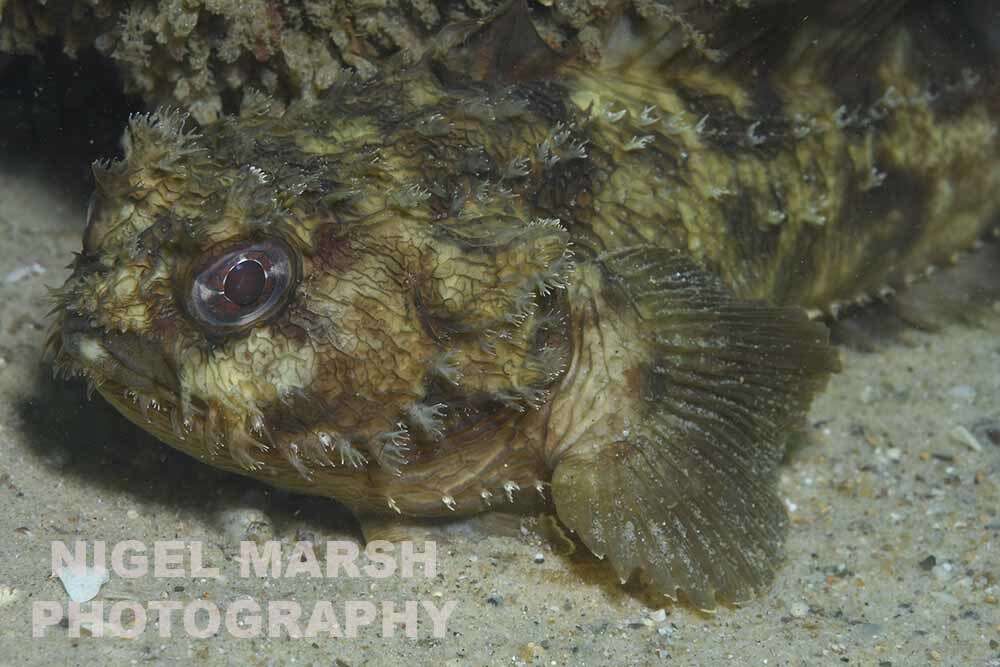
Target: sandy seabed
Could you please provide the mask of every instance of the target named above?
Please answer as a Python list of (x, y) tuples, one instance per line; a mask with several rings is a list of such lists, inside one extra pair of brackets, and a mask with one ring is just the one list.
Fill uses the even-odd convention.
[[(357, 524), (331, 501), (291, 495), (209, 468), (150, 439), (96, 398), (87, 402), (82, 384), (55, 381), (40, 359), (48, 323), (46, 287), (62, 284), (73, 251), (79, 248), (87, 193), (66, 188), (52, 164), (0, 162), (0, 589), (0, 664), (438, 665), (922, 665), (1000, 665), (1000, 447), (990, 439), (1000, 419), (1000, 315), (990, 315), (981, 327), (952, 326), (935, 333), (908, 332), (903, 340), (871, 355), (843, 350), (844, 370), (816, 402), (809, 417), (809, 442), (792, 453), (781, 471), (780, 490), (792, 517), (785, 563), (769, 593), (744, 606), (708, 615), (620, 586), (608, 568), (592, 558), (559, 554), (536, 519), (503, 518), (460, 523), (437, 532), (434, 571), (407, 576), (286, 575), (289, 562), (306, 563), (295, 542), (357, 544)], [(67, 590), (51, 572), (52, 541), (106, 544), (107, 552), (126, 539), (146, 547), (118, 554), (134, 566), (137, 553), (150, 557), (148, 573), (136, 577), (113, 568), (95, 600), (104, 608), (102, 631), (86, 618), (74, 629)], [(241, 541), (280, 545), (280, 576), (241, 576)], [(180, 576), (153, 576), (155, 543), (174, 543)], [(143, 631), (114, 636), (114, 608), (120, 621), (147, 614)], [(51, 613), (43, 637), (33, 637), (32, 612), (46, 605)], [(440, 633), (425, 603), (439, 610), (455, 602)], [(200, 544), (199, 564), (213, 577), (190, 569), (190, 543)], [(170, 637), (163, 636), (163, 609), (173, 610)], [(285, 623), (271, 631), (273, 601)], [(318, 609), (325, 621), (306, 633)], [(412, 630), (404, 616), (416, 604)]]

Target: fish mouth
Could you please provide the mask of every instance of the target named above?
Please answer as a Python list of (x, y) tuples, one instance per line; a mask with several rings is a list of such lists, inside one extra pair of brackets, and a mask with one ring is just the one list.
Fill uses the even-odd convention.
[(104, 395), (114, 391), (163, 405), (177, 403), (180, 389), (175, 370), (160, 348), (134, 333), (109, 333), (84, 316), (65, 313), (53, 333), (56, 367), (66, 375), (82, 375)]

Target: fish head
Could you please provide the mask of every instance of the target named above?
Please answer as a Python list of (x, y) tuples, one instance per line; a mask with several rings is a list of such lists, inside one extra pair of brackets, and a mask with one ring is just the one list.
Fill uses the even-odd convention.
[(169, 110), (132, 117), (123, 141), (124, 159), (95, 165), (96, 189), (87, 216), (83, 244), (69, 279), (55, 294), (58, 318), (54, 336), (57, 367), (85, 376), (120, 412), (173, 446), (247, 470), (263, 469), (269, 457), (281, 456), (305, 477), (311, 465), (342, 465), (358, 471), (371, 466), (397, 474), (405, 463), (433, 458), (448, 434), (487, 414), (517, 414), (543, 403), (566, 365), (564, 288), (574, 265), (566, 226), (534, 206), (534, 158), (517, 152), (535, 141), (541, 118), (524, 99), (475, 91), (447, 95), (429, 74), (373, 83), (351, 82), (329, 104), (276, 111), (264, 97), (249, 101), (241, 116), (200, 131), (189, 126), (186, 115)]

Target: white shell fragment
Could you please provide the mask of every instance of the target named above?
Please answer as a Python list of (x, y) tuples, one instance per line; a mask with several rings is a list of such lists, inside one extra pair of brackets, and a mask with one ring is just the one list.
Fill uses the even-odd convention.
[(71, 600), (75, 602), (87, 602), (96, 597), (103, 585), (109, 581), (109, 575), (106, 569), (100, 566), (90, 567), (80, 567), (75, 566), (60, 568), (58, 576)]
[(16, 283), (33, 276), (45, 274), (46, 269), (36, 261), (26, 265), (18, 267), (8, 272), (4, 277), (3, 282), (8, 285)]
[(971, 451), (978, 452), (982, 452), (982, 447), (978, 440), (966, 427), (960, 425), (953, 428), (949, 433), (953, 440), (968, 447)]

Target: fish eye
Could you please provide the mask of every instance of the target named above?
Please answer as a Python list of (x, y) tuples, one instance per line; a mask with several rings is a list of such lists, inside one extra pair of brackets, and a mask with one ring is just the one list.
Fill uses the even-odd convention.
[(300, 265), (297, 255), (284, 241), (274, 238), (259, 241), (245, 242), (211, 250), (193, 265), (183, 298), (185, 309), (194, 321), (211, 336), (224, 336), (242, 332), (253, 326), (269, 321), (281, 313), (288, 302), (300, 275)]
[(249, 306), (257, 303), (262, 295), (267, 284), (268, 276), (260, 262), (252, 259), (244, 259), (231, 268), (224, 279), (223, 293), (228, 300), (240, 306)]

